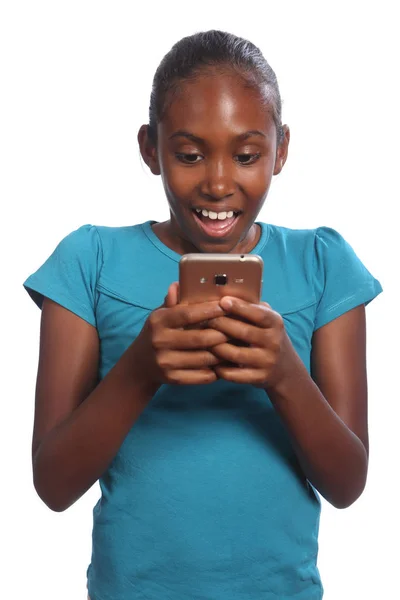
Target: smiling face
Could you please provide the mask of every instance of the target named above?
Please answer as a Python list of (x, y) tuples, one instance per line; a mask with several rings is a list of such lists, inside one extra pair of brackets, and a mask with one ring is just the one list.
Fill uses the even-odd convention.
[(271, 111), (258, 90), (245, 86), (242, 79), (234, 75), (205, 75), (192, 82), (183, 82), (157, 128), (157, 147), (152, 146), (147, 135), (147, 127), (143, 126), (139, 133), (139, 141), (143, 158), (155, 174), (161, 174), (170, 209), (170, 220), (154, 226), (154, 230), (165, 244), (180, 254), (188, 252), (249, 252), (258, 242), (259, 231), (254, 222), (265, 201), (273, 175), (279, 173), (286, 159), (289, 140), (289, 129), (284, 125), (285, 138), (278, 148), (276, 128)]

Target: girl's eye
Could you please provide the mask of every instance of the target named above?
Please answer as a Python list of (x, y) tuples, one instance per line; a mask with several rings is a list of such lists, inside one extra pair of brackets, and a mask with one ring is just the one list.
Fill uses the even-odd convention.
[(193, 153), (176, 153), (176, 157), (182, 162), (183, 162), (187, 164), (194, 164), (200, 161), (195, 160), (200, 157), (201, 159), (201, 155)]
[[(248, 153), (243, 153), (235, 156), (235, 160), (240, 164), (244, 166), (253, 164), (260, 158), (261, 154), (259, 153), (252, 154)], [(186, 164), (194, 164), (198, 163), (202, 159), (202, 155), (195, 153), (175, 153), (178, 160)]]
[(238, 162), (243, 165), (248, 165), (253, 164), (257, 160), (259, 159), (261, 155), (260, 153), (252, 154), (242, 153), (244, 154), (241, 154), (237, 155)]

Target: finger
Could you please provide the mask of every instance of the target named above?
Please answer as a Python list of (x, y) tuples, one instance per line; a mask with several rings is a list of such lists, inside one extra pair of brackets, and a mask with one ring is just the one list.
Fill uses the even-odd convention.
[(222, 360), (234, 364), (234, 366), (240, 365), (241, 367), (264, 368), (267, 362), (266, 354), (264, 349), (256, 348), (250, 348), (238, 347), (229, 343), (225, 343), (215, 346), (212, 350), (213, 355)]
[(172, 385), (202, 385), (212, 383), (217, 380), (217, 376), (214, 370), (210, 369), (199, 369), (191, 370), (177, 370), (169, 371), (165, 382)]
[(210, 352), (205, 350), (193, 351), (188, 351), (167, 350), (160, 352), (157, 358), (157, 364), (164, 371), (188, 369), (201, 369), (205, 367), (215, 366), (220, 363), (219, 358)]
[(240, 367), (224, 366), (215, 366), (214, 370), (218, 377), (218, 378), (237, 383), (257, 385), (261, 385), (265, 383), (265, 376), (264, 371), (260, 369), (244, 368)]
[(177, 305), (178, 304), (179, 292), (179, 283), (177, 282), (173, 282), (169, 287), (168, 292), (166, 298), (165, 296), (164, 305), (165, 307), (170, 308)]
[(169, 309), (161, 309), (159, 312), (158, 318), (162, 319), (163, 323), (166, 327), (177, 328), (199, 323), (226, 314), (217, 301), (186, 305), (179, 304)]
[(239, 340), (255, 346), (262, 345), (265, 337), (265, 331), (258, 326), (252, 325), (230, 317), (218, 317), (209, 321), (209, 327), (210, 327), (224, 334), (229, 338)]
[(223, 333), (212, 329), (190, 330), (168, 329), (164, 329), (161, 336), (153, 338), (153, 344), (158, 349), (185, 350), (199, 350), (212, 348), (218, 344), (222, 344), (228, 341), (228, 337)]
[(273, 326), (280, 317), (280, 315), (271, 309), (267, 303), (253, 304), (237, 298), (227, 296), (220, 299), (220, 304), (226, 313), (239, 317), (265, 328)]

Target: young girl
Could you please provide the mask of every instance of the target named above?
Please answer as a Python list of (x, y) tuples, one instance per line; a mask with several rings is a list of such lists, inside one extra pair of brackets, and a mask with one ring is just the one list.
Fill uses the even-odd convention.
[[(281, 123), (281, 101), (276, 76), (258, 49), (248, 41), (216, 30), (183, 38), (167, 54), (156, 71), (151, 97), (149, 125), (142, 125), (138, 136), (141, 154), (153, 174), (161, 175), (170, 210), (170, 220), (122, 227), (84, 225), (64, 238), (41, 268), (23, 283), (42, 311), (41, 335), (33, 442), (33, 479), (39, 496), (53, 511), (65, 511), (99, 479), (102, 495), (94, 509), (93, 552), (87, 575), (90, 600), (254, 600), (318, 600), (324, 594), (316, 564), (321, 495), (337, 508), (349, 507), (361, 494), (366, 482), (368, 457), (365, 307), (382, 289), (339, 233), (329, 228), (296, 230), (255, 221), (268, 193), (272, 177), (280, 173), (288, 156), (289, 128)], [(193, 305), (179, 305), (178, 261), (187, 252), (256, 253), (265, 260), (262, 302), (256, 306), (235, 298)]]

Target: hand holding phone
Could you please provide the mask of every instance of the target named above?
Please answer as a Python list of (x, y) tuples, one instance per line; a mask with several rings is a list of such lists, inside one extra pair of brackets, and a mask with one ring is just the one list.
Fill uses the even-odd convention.
[[(232, 296), (257, 305), (260, 301), (262, 284), (263, 262), (260, 256), (252, 254), (211, 254), (201, 253), (197, 254), (189, 254), (182, 256), (179, 266), (180, 302), (188, 304), (219, 300), (225, 296)], [(231, 339), (231, 343), (238, 346), (246, 346), (246, 342)], [(198, 329), (209, 327), (206, 321), (193, 326)], [(230, 317), (236, 320), (240, 317)]]
[(218, 302), (203, 302), (199, 304), (183, 305), (178, 303), (178, 284), (175, 282), (170, 285), (163, 304), (151, 312), (138, 336), (134, 340), (130, 348), (130, 359), (135, 370), (135, 375), (142, 383), (145, 389), (149, 389), (153, 395), (161, 384), (186, 385), (196, 385), (212, 383), (218, 379), (213, 367), (222, 363), (210, 350), (227, 342), (229, 338), (215, 329), (209, 328), (197, 329), (196, 325), (206, 319), (210, 321), (225, 314)]

